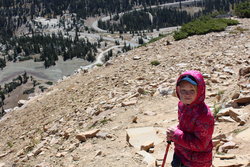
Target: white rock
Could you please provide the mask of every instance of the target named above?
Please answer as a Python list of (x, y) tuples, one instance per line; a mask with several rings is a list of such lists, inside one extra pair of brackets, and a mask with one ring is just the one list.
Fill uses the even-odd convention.
[(236, 122), (229, 116), (222, 116), (218, 118), (218, 121), (221, 122), (232, 122), (230, 123)]
[(211, 78), (211, 75), (209, 74), (203, 74), (203, 77), (206, 78)]
[(136, 56), (132, 58), (134, 59), (132, 60), (140, 60), (141, 58), (142, 57)]

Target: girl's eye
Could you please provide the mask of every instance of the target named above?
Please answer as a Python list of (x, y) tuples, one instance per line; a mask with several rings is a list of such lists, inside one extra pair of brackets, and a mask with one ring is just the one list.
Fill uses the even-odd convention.
[(194, 95), (192, 94), (195, 94), (195, 92), (196, 91), (192, 90), (191, 89), (190, 94)]
[(195, 91), (193, 90), (180, 90), (181, 95), (182, 94), (191, 95), (195, 94)]

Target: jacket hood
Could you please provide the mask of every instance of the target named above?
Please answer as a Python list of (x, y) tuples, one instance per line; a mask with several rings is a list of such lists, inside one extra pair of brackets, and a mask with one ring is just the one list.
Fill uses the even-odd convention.
[[(183, 76), (188, 75), (190, 75), (194, 77), (197, 83), (197, 95), (194, 101), (190, 105), (196, 104), (203, 103), (205, 99), (205, 92), (206, 88), (204, 79), (202, 75), (199, 71), (191, 70), (189, 71), (187, 71), (180, 75), (178, 79), (177, 80), (176, 87), (178, 82), (179, 84), (179, 82)], [(179, 99), (180, 99), (179, 95), (177, 91), (177, 90), (176, 88), (176, 93)]]

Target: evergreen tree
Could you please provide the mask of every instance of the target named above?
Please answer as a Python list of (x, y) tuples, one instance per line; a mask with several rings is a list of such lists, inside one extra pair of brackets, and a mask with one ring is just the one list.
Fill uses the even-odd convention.
[(0, 58), (0, 68), (2, 69), (6, 66), (6, 62), (5, 59)]

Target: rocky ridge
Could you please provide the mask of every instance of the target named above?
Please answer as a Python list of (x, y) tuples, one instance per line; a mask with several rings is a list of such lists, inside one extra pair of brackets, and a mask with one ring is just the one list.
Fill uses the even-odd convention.
[[(239, 19), (241, 24), (227, 28), (225, 32), (212, 33), (200, 36), (193, 36), (180, 41), (175, 41), (169, 36), (146, 46), (135, 49), (111, 60), (102, 67), (96, 67), (90, 70), (84, 70), (61, 81), (45, 92), (32, 98), (21, 107), (5, 115), (0, 122), (0, 167), (20, 166), (51, 167), (120, 166), (135, 167), (160, 165), (165, 149), (165, 128), (177, 124), (177, 99), (174, 94), (175, 82), (179, 74), (187, 70), (193, 69), (201, 71), (204, 75), (207, 85), (207, 95), (206, 102), (216, 114), (216, 125), (213, 139), (214, 143), (214, 166), (218, 167), (241, 166), (250, 166), (250, 157), (249, 150), (250, 138), (249, 134), (250, 84), (249, 78), (250, 74), (250, 24), (249, 19)], [(169, 153), (167, 163), (169, 163), (173, 152), (173, 145)], [(152, 61), (159, 61), (160, 65), (151, 65)]]

